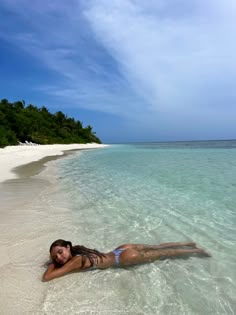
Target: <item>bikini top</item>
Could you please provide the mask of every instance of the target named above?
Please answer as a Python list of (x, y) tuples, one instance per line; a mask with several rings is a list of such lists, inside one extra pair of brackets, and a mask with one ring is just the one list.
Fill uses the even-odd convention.
[[(92, 265), (94, 266), (89, 267), (83, 270), (86, 271), (88, 271), (91, 270), (89, 271), (94, 270), (96, 269), (96, 266)], [(82, 256), (84, 255), (78, 254), (74, 255), (77, 256)]]

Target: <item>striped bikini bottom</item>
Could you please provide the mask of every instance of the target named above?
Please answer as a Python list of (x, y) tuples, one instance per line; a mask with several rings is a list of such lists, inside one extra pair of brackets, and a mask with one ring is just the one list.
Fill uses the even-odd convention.
[(118, 249), (113, 250), (115, 251), (111, 251), (114, 253), (115, 257), (115, 264), (117, 267), (120, 266), (120, 262), (119, 259), (120, 255), (123, 251), (127, 249), (128, 248), (120, 248)]

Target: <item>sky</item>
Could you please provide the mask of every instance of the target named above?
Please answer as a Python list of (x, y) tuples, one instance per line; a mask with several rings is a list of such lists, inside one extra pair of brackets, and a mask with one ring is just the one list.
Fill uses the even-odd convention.
[(10, 101), (24, 100), (28, 104), (33, 104), (39, 107), (45, 106), (53, 113), (60, 110), (68, 116), (81, 121), (84, 126), (91, 125), (99, 138), (105, 143), (143, 142), (230, 139), (236, 139), (236, 39), (236, 2), (232, 0), (148, 0), (72, 0), (68, 1), (48, 0), (0, 0), (0, 99), (6, 98)]

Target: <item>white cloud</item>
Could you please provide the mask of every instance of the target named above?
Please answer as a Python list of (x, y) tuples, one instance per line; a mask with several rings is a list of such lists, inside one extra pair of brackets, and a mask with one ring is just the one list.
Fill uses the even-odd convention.
[(122, 0), (109, 2), (101, 0), (89, 1), (85, 14), (98, 38), (112, 54), (120, 64), (124, 75), (136, 91), (146, 98), (150, 109), (165, 112), (183, 110), (192, 110), (197, 107), (212, 105), (217, 102), (218, 94), (224, 80), (224, 90), (220, 92), (224, 94), (232, 93), (232, 99), (236, 101), (236, 95), (230, 82), (235, 77), (236, 63), (235, 59), (236, 45), (233, 39), (236, 29), (236, 11), (231, 9), (236, 5), (231, 1), (215, 1), (201, 2), (177, 1), (183, 7), (176, 10), (176, 1), (148, 1), (134, 1)]
[(236, 44), (234, 40), (236, 29), (236, 2), (232, 0), (210, 0), (206, 1), (192, 0), (146, 0), (75, 0), (67, 2), (54, 0), (49, 2), (21, 0), (2, 0), (0, 4), (15, 15), (10, 21), (6, 20), (4, 26), (0, 31), (0, 37), (25, 50), (42, 63), (42, 65), (58, 74), (57, 82), (51, 82), (36, 88), (44, 93), (67, 102), (72, 107), (83, 107), (88, 109), (108, 112), (133, 119), (134, 126), (160, 131), (168, 129), (182, 131), (192, 127), (197, 132), (200, 120), (206, 131), (208, 124), (212, 126), (212, 130), (222, 126), (221, 119), (233, 126), (232, 118), (235, 114), (236, 92), (233, 84), (236, 78)]

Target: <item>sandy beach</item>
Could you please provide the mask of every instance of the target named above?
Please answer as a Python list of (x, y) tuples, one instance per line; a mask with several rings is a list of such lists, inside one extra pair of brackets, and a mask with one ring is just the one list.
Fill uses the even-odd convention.
[(14, 172), (14, 168), (29, 163), (40, 160), (45, 157), (63, 155), (63, 151), (75, 150), (92, 149), (104, 147), (105, 145), (98, 144), (94, 143), (87, 144), (70, 144), (66, 145), (62, 144), (46, 145), (26, 145), (12, 146), (8, 146), (0, 150), (0, 182), (10, 179), (17, 178), (17, 174)]
[[(92, 144), (72, 144), (70, 145), (54, 145), (10, 146), (0, 150), (0, 196), (1, 200), (0, 225), (1, 230), (0, 247), (0, 275), (1, 279), (0, 296), (0, 314), (47, 314), (47, 312), (43, 307), (48, 287), (51, 284), (41, 282), (42, 273), (45, 269), (43, 265), (48, 258), (47, 248), (52, 240), (61, 236), (69, 239), (72, 233), (71, 228), (73, 219), (67, 207), (67, 202), (64, 198), (63, 192), (60, 189), (53, 165), (57, 161), (51, 162), (38, 176), (30, 176), (37, 174), (36, 169), (42, 170), (44, 164), (48, 161), (56, 158), (71, 150), (78, 150), (102, 148), (106, 145)], [(63, 232), (61, 227), (65, 227)]]

